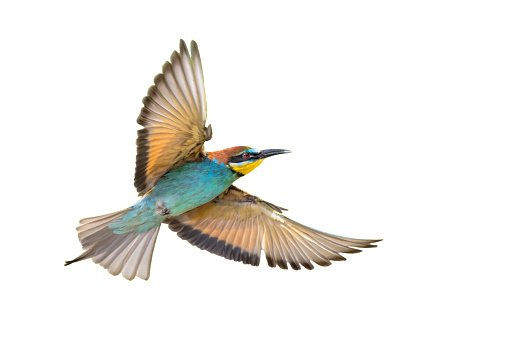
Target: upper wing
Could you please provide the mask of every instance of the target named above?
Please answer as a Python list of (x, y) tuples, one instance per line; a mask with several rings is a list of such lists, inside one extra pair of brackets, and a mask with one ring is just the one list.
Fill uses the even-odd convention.
[(144, 105), (137, 120), (144, 128), (138, 131), (135, 179), (134, 184), (140, 196), (149, 191), (162, 176), (170, 169), (185, 161), (195, 161), (204, 156), (203, 145), (206, 140), (210, 140), (212, 133), (210, 125), (205, 129), (206, 113), (206, 100), (202, 67), (197, 45), (195, 41), (191, 41), (191, 56), (184, 41), (180, 39), (180, 54), (175, 50), (171, 56), (171, 63), (167, 62), (163, 65), (163, 71), (154, 78), (154, 85), (149, 88), (148, 94), (143, 100)]
[(356, 253), (361, 251), (351, 247), (365, 248), (377, 246), (370, 244), (381, 240), (364, 240), (341, 237), (318, 231), (304, 226), (283, 216), (281, 208), (248, 194), (232, 185), (229, 189), (212, 201), (179, 216), (168, 220), (170, 229), (176, 232), (183, 239), (198, 247), (231, 260), (239, 261), (255, 266), (259, 265), (261, 250), (265, 252), (269, 266), (273, 267), (278, 266), (287, 270), (287, 262), (294, 270), (299, 270), (301, 265), (308, 269), (313, 269), (312, 261), (322, 266), (327, 266), (331, 264), (330, 260), (346, 260), (338, 253)]

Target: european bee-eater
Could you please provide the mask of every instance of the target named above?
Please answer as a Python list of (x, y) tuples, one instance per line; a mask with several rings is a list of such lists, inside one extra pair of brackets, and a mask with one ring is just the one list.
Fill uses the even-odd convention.
[(290, 152), (282, 149), (261, 150), (244, 146), (233, 147), (214, 152), (205, 152), (204, 142), (212, 138), (212, 126), (205, 127), (206, 117), (206, 101), (201, 60), (196, 42), (192, 41), (190, 54), (185, 43), (180, 40), (180, 53), (173, 51), (170, 62), (166, 62), (143, 100), (143, 107), (137, 121), (143, 128), (138, 131), (136, 165), (134, 184), (141, 198), (137, 203), (126, 209), (109, 214), (81, 220), (77, 230), (84, 252), (72, 261), (66, 261), (65, 265), (91, 258), (114, 275), (121, 273), (127, 279), (131, 280), (136, 276), (145, 279), (149, 278), (152, 254), (160, 226), (164, 222), (183, 239), (200, 248), (228, 259), (258, 266), (262, 249), (270, 267), (288, 268), (287, 263), (296, 271), (302, 267), (313, 269), (312, 261), (322, 266), (329, 266), (332, 261), (346, 260), (340, 253), (358, 253), (360, 248), (376, 247), (373, 243), (380, 240), (365, 240), (340, 237), (309, 228), (283, 216), (284, 209), (245, 192), (232, 185), (239, 178), (249, 173), (269, 157)]

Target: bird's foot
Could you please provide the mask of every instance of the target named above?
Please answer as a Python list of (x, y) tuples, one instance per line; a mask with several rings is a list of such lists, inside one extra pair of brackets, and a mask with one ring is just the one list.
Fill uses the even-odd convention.
[(170, 210), (166, 208), (165, 203), (160, 201), (158, 202), (157, 202), (155, 211), (157, 215), (166, 216), (170, 214)]

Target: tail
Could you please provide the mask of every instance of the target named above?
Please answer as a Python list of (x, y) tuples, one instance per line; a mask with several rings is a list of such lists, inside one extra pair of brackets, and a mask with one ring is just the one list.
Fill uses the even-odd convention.
[(125, 279), (132, 280), (136, 276), (146, 280), (150, 277), (150, 268), (154, 246), (159, 230), (160, 223), (156, 223), (149, 228), (145, 223), (142, 228), (147, 231), (138, 232), (138, 227), (132, 227), (139, 224), (133, 223), (133, 219), (123, 220), (124, 216), (130, 211), (130, 208), (110, 214), (80, 220), (80, 226), (77, 227), (79, 239), (85, 251), (75, 259), (65, 262), (64, 266), (90, 258), (96, 263), (107, 269), (113, 275), (117, 275), (121, 272)]

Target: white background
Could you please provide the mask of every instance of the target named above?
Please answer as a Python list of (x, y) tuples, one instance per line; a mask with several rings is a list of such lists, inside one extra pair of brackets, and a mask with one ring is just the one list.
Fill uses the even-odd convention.
[[(1, 299), (2, 337), (101, 338), (374, 338), (508, 338), (508, 214), (509, 12), (505, 1), (406, 1), (268, 2), (174, 1), (133, 3), (88, 1), (80, 5), (63, 2), (39, 1), (0, 5), (1, 44), (2, 176), (2, 278)], [(264, 258), (258, 268), (231, 262), (192, 247), (163, 226), (157, 241), (150, 280), (129, 282), (88, 261), (64, 267), (63, 263), (82, 252), (75, 231), (78, 219), (123, 209), (138, 200), (133, 184), (137, 118), (144, 94), (181, 38), (199, 42), (205, 75), (209, 118), (215, 136), (206, 146), (210, 151), (236, 145), (291, 149), (294, 153), (270, 159), (236, 184), (249, 192), (289, 209), (288, 216), (310, 226), (342, 236), (385, 239), (378, 248), (365, 250), (327, 268), (296, 272), (268, 268)]]

